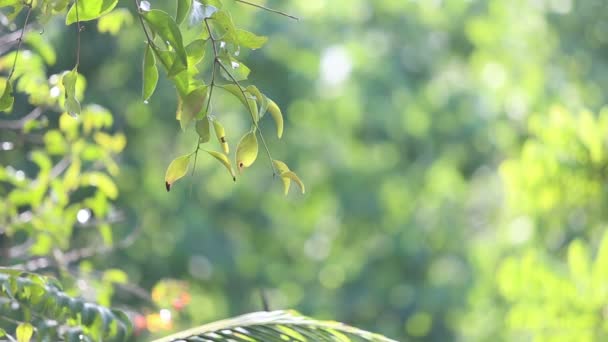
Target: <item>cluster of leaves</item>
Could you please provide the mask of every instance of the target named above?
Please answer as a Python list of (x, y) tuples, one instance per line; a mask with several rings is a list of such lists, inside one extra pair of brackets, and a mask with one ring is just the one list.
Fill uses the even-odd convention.
[(608, 286), (606, 282), (608, 275), (608, 232), (605, 231), (595, 255), (595, 260), (592, 260), (589, 247), (581, 238), (569, 243), (566, 263), (557, 263), (541, 250), (529, 249), (520, 256), (505, 258), (497, 274), (499, 292), (509, 305), (505, 319), (511, 339), (516, 340), (533, 338), (537, 340), (553, 340), (602, 341), (608, 338), (608, 327), (605, 323), (606, 307), (608, 300)]
[[(51, 341), (61, 339), (68, 341), (96, 341), (100, 340), (123, 341), (130, 335), (131, 322), (124, 312), (117, 310), (110, 310), (79, 298), (74, 298), (63, 292), (58, 282), (35, 274), (8, 269), (0, 269), (0, 316), (14, 323), (15, 327), (14, 335), (18, 341), (27, 342), (34, 337), (39, 341)], [(0, 329), (1, 336), (11, 333)]]
[(504, 180), (509, 203), (513, 212), (532, 215), (554, 228), (561, 226), (571, 233), (577, 227), (566, 227), (568, 219), (564, 215), (583, 211), (590, 218), (596, 218), (587, 224), (593, 225), (606, 219), (604, 204), (606, 203), (605, 184), (608, 179), (608, 145), (605, 140), (608, 133), (608, 111), (604, 109), (597, 115), (585, 110), (575, 114), (562, 107), (555, 106), (546, 113), (533, 115), (528, 120), (529, 133), (533, 136), (525, 142), (518, 158), (506, 160), (501, 166), (500, 170)]
[[(139, 2), (139, 13), (147, 41), (144, 54), (143, 67), (143, 99), (147, 102), (154, 92), (159, 78), (158, 68), (162, 68), (177, 90), (178, 104), (176, 118), (184, 131), (194, 124), (199, 137), (194, 152), (176, 158), (168, 167), (165, 178), (166, 187), (168, 192), (173, 183), (187, 174), (192, 158), (195, 162), (202, 145), (211, 141), (211, 125), (223, 151), (204, 150), (226, 167), (233, 180), (236, 180), (236, 172), (229, 157), (230, 149), (226, 130), (219, 120), (219, 115), (210, 115), (213, 111), (212, 101), (214, 90), (219, 88), (235, 97), (244, 107), (251, 120), (251, 128), (242, 136), (237, 144), (235, 156), (236, 167), (240, 171), (251, 166), (257, 159), (259, 148), (258, 136), (271, 161), (272, 170), (283, 179), (286, 193), (292, 180), (296, 182), (304, 193), (304, 187), (299, 177), (282, 162), (273, 160), (259, 125), (266, 113), (270, 114), (276, 125), (276, 134), (280, 139), (283, 134), (283, 115), (277, 104), (263, 93), (254, 85), (243, 86), (241, 83), (247, 79), (250, 69), (238, 59), (241, 49), (257, 49), (263, 46), (267, 38), (236, 27), (229, 12), (222, 9), (222, 4), (220, 0), (202, 2), (185, 0), (177, 2), (177, 10), (175, 18), (160, 9), (152, 9), (147, 1)], [(207, 83), (200, 74), (205, 62), (210, 69), (210, 79)], [(191, 24), (186, 33), (179, 29), (188, 16)], [(213, 56), (205, 58), (209, 53), (205, 50), (210, 50)]]
[[(12, 20), (25, 11), (25, 20), (14, 51), (0, 58), (0, 69), (9, 73), (1, 82), (0, 110), (10, 113), (16, 103), (14, 90), (27, 96), (32, 112), (16, 120), (2, 122), (3, 128), (16, 140), (39, 135), (42, 148), (34, 147), (30, 152), (31, 163), (23, 164), (24, 171), (10, 166), (0, 167), (0, 195), (7, 199), (0, 204), (0, 230), (13, 242), (25, 238), (22, 256), (25, 260), (21, 268), (55, 267), (62, 271), (69, 271), (69, 264), (81, 260), (73, 245), (76, 227), (90, 221), (97, 227), (105, 246), (112, 246), (113, 238), (109, 222), (112, 212), (110, 202), (119, 195), (113, 178), (119, 172), (114, 157), (125, 148), (125, 135), (108, 133), (114, 123), (110, 112), (98, 105), (81, 105), (86, 83), (79, 71), (81, 22), (98, 19), (98, 30), (115, 34), (132, 17), (122, 9), (116, 9), (117, 1), (44, 1), (0, 0), (0, 7), (9, 9), (7, 17)], [(199, 2), (188, 0), (178, 2), (176, 18), (160, 10), (152, 9), (146, 1), (138, 2), (138, 14), (147, 39), (143, 67), (143, 95), (146, 102), (153, 93), (158, 81), (158, 64), (162, 66), (177, 89), (179, 107), (176, 115), (184, 131), (194, 123), (198, 135), (196, 152), (173, 160), (167, 171), (167, 189), (186, 173), (192, 156), (196, 159), (201, 144), (209, 142), (212, 126), (223, 152), (207, 150), (209, 154), (224, 164), (235, 180), (236, 174), (228, 156), (230, 150), (224, 127), (215, 117), (210, 116), (214, 89), (220, 88), (237, 98), (243, 104), (251, 119), (251, 128), (242, 137), (236, 147), (236, 166), (241, 171), (254, 163), (258, 154), (258, 136), (267, 152), (274, 172), (282, 179), (286, 194), (293, 181), (305, 192), (303, 181), (283, 162), (272, 159), (259, 126), (260, 121), (267, 112), (275, 121), (277, 137), (283, 136), (283, 116), (277, 104), (252, 85), (242, 86), (250, 70), (237, 59), (241, 48), (258, 49), (267, 39), (235, 27), (229, 14), (218, 1)], [(68, 341), (125, 340), (130, 336), (130, 320), (123, 312), (106, 308), (69, 295), (75, 289), (62, 290), (58, 283), (38, 275), (13, 269), (0, 269), (0, 318), (11, 323), (13, 330), (0, 330), (3, 336), (25, 342), (34, 339), (42, 341), (63, 339)], [(381, 336), (333, 322), (318, 322), (290, 312), (264, 312), (215, 323), (182, 334), (180, 340), (225, 340), (266, 341), (317, 341), (350, 340), (391, 341)], [(74, 68), (47, 77), (46, 66), (55, 64), (55, 52), (37, 33), (28, 31), (30, 15), (37, 15), (40, 23), (67, 12), (66, 25), (76, 24), (78, 43)], [(211, 62), (211, 81), (207, 83), (197, 77), (208, 45), (214, 53)], [(196, 29), (190, 28), (191, 42), (183, 38), (183, 22), (188, 16), (199, 22)], [(126, 273), (119, 271), (107, 271), (102, 277), (110, 282), (126, 282)], [(102, 304), (110, 304), (111, 291), (106, 288)], [(178, 304), (181, 308), (188, 301), (181, 296)], [(81, 269), (86, 269), (87, 262), (81, 262)], [(43, 258), (28, 260), (32, 255)], [(28, 150), (29, 145), (17, 147)]]
[[(114, 179), (120, 170), (114, 158), (126, 147), (126, 137), (121, 133), (112, 133), (113, 116), (107, 109), (95, 104), (80, 105), (86, 86), (86, 80), (77, 72), (78, 62), (73, 69), (49, 75), (46, 68), (54, 66), (57, 61), (55, 50), (28, 20), (36, 14), (41, 22), (68, 9), (69, 1), (2, 1), (0, 8), (9, 8), (8, 17), (12, 20), (25, 11), (25, 19), (16, 39), (6, 42), (7, 46), (16, 48), (0, 57), (0, 70), (9, 74), (0, 81), (3, 88), (0, 109), (8, 114), (14, 112), (30, 112), (14, 119), (0, 121), (3, 143), (2, 163), (0, 170), (0, 232), (3, 243), (2, 249), (3, 263), (27, 270), (60, 269), (64, 275), (80, 260), (114, 248), (114, 235), (111, 225), (117, 214), (111, 203), (119, 194)], [(123, 313), (68, 296), (58, 284), (38, 275), (3, 268), (0, 272), (0, 299), (2, 306), (0, 317), (9, 322), (15, 322), (14, 333), (7, 330), (7, 336), (15, 335), (18, 341), (29, 341), (31, 337), (41, 341), (64, 339), (69, 340), (125, 340), (130, 334), (130, 319)], [(114, 283), (126, 282), (126, 275), (115, 269), (103, 273), (102, 279), (83, 282), (89, 285), (96, 284), (94, 294), (88, 294), (87, 300), (95, 298), (109, 306)], [(66, 293), (75, 293), (70, 281), (66, 281)], [(73, 5), (68, 14), (68, 24), (75, 13)], [(27, 100), (27, 107), (18, 99), (24, 95)], [(87, 11), (83, 10), (83, 18), (87, 19)]]
[[(608, 289), (605, 284), (608, 267), (608, 237), (606, 207), (608, 200), (605, 190), (608, 178), (608, 112), (603, 110), (597, 115), (585, 110), (576, 114), (556, 105), (546, 113), (529, 116), (528, 125), (531, 136), (523, 145), (520, 156), (504, 161), (500, 169), (505, 185), (510, 215), (517, 217), (511, 224), (511, 230), (518, 244), (523, 244), (523, 248), (511, 253), (499, 262), (496, 283), (499, 296), (508, 303), (505, 312), (505, 334), (514, 339), (522, 338), (593, 341), (606, 339), (608, 332), (604, 323), (605, 309), (608, 299)], [(592, 249), (596, 250), (594, 262), (591, 256)]]

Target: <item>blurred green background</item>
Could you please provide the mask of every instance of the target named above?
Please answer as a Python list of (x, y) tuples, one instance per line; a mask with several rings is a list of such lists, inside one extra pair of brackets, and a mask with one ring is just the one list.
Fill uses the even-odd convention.
[[(300, 17), (298, 21), (226, 1), (236, 25), (270, 38), (261, 50), (243, 53), (242, 59), (252, 70), (249, 80), (281, 106), (287, 123), (283, 140), (275, 139), (273, 123), (261, 124), (274, 157), (287, 162), (307, 184), (306, 196), (293, 191), (285, 197), (264, 156), (234, 184), (223, 168), (208, 156), (199, 156), (195, 174), (178, 182), (168, 194), (163, 183), (165, 168), (174, 157), (191, 151), (197, 136), (193, 129), (183, 134), (175, 117), (175, 91), (165, 78), (148, 104), (141, 102), (141, 63), (144, 47), (141, 29), (135, 22), (115, 36), (97, 33), (92, 23), (84, 25), (80, 72), (87, 78), (86, 101), (102, 104), (114, 112), (116, 130), (125, 132), (128, 143), (119, 160), (118, 207), (126, 210), (143, 232), (131, 247), (91, 260), (95, 268), (124, 268), (131, 282), (148, 290), (164, 278), (186, 280), (190, 301), (174, 330), (262, 308), (259, 289), (264, 289), (271, 309), (292, 308), (317, 318), (338, 320), (403, 341), (553, 341), (600, 341), (608, 339), (608, 246), (601, 248), (608, 217), (608, 110), (602, 108), (608, 101), (608, 5), (603, 1), (543, 0), (341, 0), (273, 1), (264, 4)], [(248, 117), (236, 101), (221, 92), (214, 100), (213, 112), (232, 132), (244, 132)], [(52, 72), (73, 68), (74, 33), (50, 22), (45, 30), (60, 54)], [(171, 8), (169, 2), (151, 1), (153, 6)], [(234, 146), (238, 136), (227, 137)]]

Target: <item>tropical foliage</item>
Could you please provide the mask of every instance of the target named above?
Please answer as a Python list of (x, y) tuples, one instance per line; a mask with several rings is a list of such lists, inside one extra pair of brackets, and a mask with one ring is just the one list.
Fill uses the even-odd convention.
[[(150, 340), (183, 330), (167, 340), (345, 340), (377, 336), (324, 320), (335, 319), (403, 341), (466, 340), (601, 341), (606, 340), (608, 187), (608, 83), (606, 7), (601, 2), (560, 0), (329, 1), (215, 0), (180, 1), (0, 0), (0, 110), (0, 181), (0, 265), (1, 328), (13, 339), (120, 339), (126, 334), (135, 340)], [(282, 309), (292, 308), (322, 321), (316, 321)], [(227, 321), (217, 320), (263, 310)]]

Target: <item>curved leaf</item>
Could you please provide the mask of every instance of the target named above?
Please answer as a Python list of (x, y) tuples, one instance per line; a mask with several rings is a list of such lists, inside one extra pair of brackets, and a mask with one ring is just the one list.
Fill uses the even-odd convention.
[[(289, 167), (284, 162), (277, 160), (272, 160), (273, 164), (276, 170), (278, 171), (279, 175), (285, 172), (286, 172), (290, 171)], [(291, 183), (291, 180), (287, 177), (281, 177), (281, 180), (283, 184), (284, 190), (284, 194), (287, 195), (289, 191)]]
[(305, 192), (305, 186), (303, 182), (300, 179), (293, 171), (288, 171), (280, 174), (280, 177), (284, 179), (286, 178), (291, 180), (295, 182), (300, 188), (303, 195)]
[(229, 147), (228, 143), (226, 139), (225, 130), (223, 126), (217, 120), (213, 120), (214, 129), (218, 140), (220, 143), (225, 154), (229, 154)]
[(319, 321), (303, 316), (293, 311), (273, 311), (271, 312), (258, 312), (244, 315), (233, 318), (215, 322), (188, 330), (153, 341), (154, 342), (172, 342), (183, 341), (190, 342), (211, 340), (218, 341), (278, 342), (293, 341), (302, 342), (306, 341), (317, 342), (331, 342), (340, 341), (344, 342), (355, 341), (392, 342), (396, 341), (383, 336), (352, 327), (338, 322), (328, 321)]
[(187, 67), (187, 55), (183, 43), (181, 32), (178, 27), (177, 24), (170, 15), (163, 11), (154, 9), (147, 12), (142, 13), (143, 17), (150, 26), (161, 38), (172, 46), (177, 56), (183, 65)]
[(77, 68), (75, 67), (74, 69), (64, 74), (62, 79), (62, 83), (64, 87), (65, 91), (65, 109), (71, 116), (75, 117), (79, 115), (81, 111), (81, 107), (79, 102), (76, 98), (76, 82), (78, 78)]
[(258, 143), (256, 135), (254, 131), (250, 131), (243, 136), (240, 140), (237, 146), (236, 157), (236, 164), (240, 172), (247, 167), (251, 166), (256, 159), (258, 154)]
[(283, 133), (283, 125), (284, 127), (283, 117), (280, 109), (276, 103), (272, 100), (271, 99), (267, 99), (268, 103), (268, 111), (274, 120), (277, 127), (277, 135), (280, 139), (281, 138)]
[(66, 25), (70, 25), (78, 21), (88, 21), (96, 19), (100, 17), (105, 14), (109, 13), (117, 4), (119, 0), (100, 0), (92, 1), (82, 0), (77, 2), (78, 6), (78, 13), (76, 13), (76, 4), (72, 5), (66, 16)]
[(165, 183), (167, 191), (169, 191), (173, 183), (186, 175), (192, 154), (187, 154), (189, 155), (184, 155), (177, 158), (172, 161), (168, 167), (166, 171), (165, 179)]
[(182, 100), (182, 113), (179, 119), (182, 130), (185, 130), (192, 120), (196, 118), (202, 118), (206, 116), (206, 105), (208, 97), (209, 91), (207, 86), (202, 86), (193, 90), (186, 96)]
[(153, 51), (152, 47), (148, 44), (145, 51), (144, 55), (143, 66), (143, 100), (146, 101), (151, 97), (155, 90), (158, 82), (159, 76), (158, 70), (156, 64), (156, 58)]
[(14, 101), (13, 91), (12, 86), (10, 82), (10, 80), (6, 80), (6, 81), (3, 93), (0, 97), (0, 111), (10, 111), (13, 105)]
[(230, 173), (233, 179), (233, 181), (236, 181), (236, 175), (233, 168), (231, 163), (230, 162), (228, 157), (224, 154), (219, 152), (206, 150), (207, 154), (208, 153), (223, 164), (228, 170)]
[(234, 84), (226, 84), (219, 87), (227, 91), (236, 97), (245, 107), (251, 115), (256, 124), (259, 119), (259, 115), (258, 110), (255, 99), (246, 95), (249, 93), (245, 90), (241, 91), (242, 88)]
[(196, 130), (199, 136), (199, 144), (208, 142), (210, 139), (210, 126), (209, 119), (207, 118), (202, 118), (204, 119), (198, 121), (196, 124)]
[(178, 24), (178, 25), (182, 23), (187, 16), (190, 10), (192, 4), (192, 0), (178, 0), (177, 3), (176, 23)]

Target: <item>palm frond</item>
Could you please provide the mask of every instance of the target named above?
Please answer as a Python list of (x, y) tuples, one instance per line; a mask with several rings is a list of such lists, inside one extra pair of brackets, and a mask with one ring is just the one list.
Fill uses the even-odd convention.
[(376, 342), (396, 342), (396, 341), (377, 334), (372, 333), (337, 322), (331, 321), (318, 321), (301, 315), (294, 311), (273, 311), (271, 312), (257, 312), (215, 322), (181, 332), (159, 339), (153, 342), (217, 342), (221, 341), (252, 342), (286, 342), (290, 341), (297, 342), (322, 341), (341, 342), (369, 341)]

